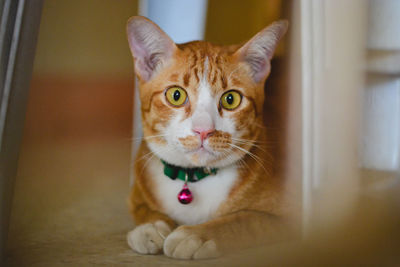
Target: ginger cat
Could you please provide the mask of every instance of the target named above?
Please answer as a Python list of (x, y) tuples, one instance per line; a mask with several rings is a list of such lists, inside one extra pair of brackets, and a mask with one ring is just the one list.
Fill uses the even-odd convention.
[(128, 40), (134, 60), (135, 71), (139, 81), (144, 139), (135, 160), (135, 180), (130, 199), (131, 209), (137, 227), (127, 234), (128, 245), (135, 251), (144, 254), (163, 253), (170, 257), (182, 259), (199, 259), (216, 257), (227, 252), (278, 240), (286, 226), (287, 207), (283, 198), (284, 184), (282, 179), (274, 176), (268, 145), (268, 133), (263, 125), (264, 84), (270, 72), (270, 62), (277, 44), (287, 30), (287, 21), (279, 21), (262, 30), (244, 45), (218, 46), (201, 40), (177, 45), (154, 23), (143, 17), (136, 16), (128, 20), (127, 27)]

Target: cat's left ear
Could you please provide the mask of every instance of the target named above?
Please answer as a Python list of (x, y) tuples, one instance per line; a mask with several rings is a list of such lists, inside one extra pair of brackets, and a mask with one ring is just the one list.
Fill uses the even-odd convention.
[(286, 32), (288, 27), (288, 21), (284, 20), (276, 22), (265, 28), (257, 34), (245, 44), (241, 47), (235, 53), (239, 58), (239, 60), (246, 62), (249, 66), (251, 70), (254, 81), (258, 83), (259, 82), (266, 78), (270, 71), (270, 61), (272, 58), (277, 45), (279, 41), (283, 36)]

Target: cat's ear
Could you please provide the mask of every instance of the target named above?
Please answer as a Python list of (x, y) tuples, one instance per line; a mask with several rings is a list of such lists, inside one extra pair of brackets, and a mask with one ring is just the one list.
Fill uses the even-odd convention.
[(258, 83), (259, 82), (266, 78), (270, 71), (270, 61), (272, 58), (277, 45), (279, 41), (283, 36), (286, 32), (288, 27), (288, 22), (285, 20), (281, 20), (273, 23), (269, 26), (265, 28), (257, 34), (240, 48), (236, 53), (240, 60), (246, 62), (249, 66), (251, 70), (254, 81)]
[(145, 17), (135, 16), (128, 20), (127, 25), (127, 35), (130, 49), (134, 59), (135, 67), (135, 71), (139, 78), (147, 82), (159, 68), (170, 60), (174, 52), (177, 48), (175, 44), (166, 33), (165, 33), (154, 23)]

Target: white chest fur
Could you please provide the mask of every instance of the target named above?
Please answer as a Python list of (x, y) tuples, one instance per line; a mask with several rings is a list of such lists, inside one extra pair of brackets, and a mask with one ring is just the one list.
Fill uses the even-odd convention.
[(153, 160), (149, 165), (149, 169), (155, 186), (154, 193), (162, 207), (163, 212), (180, 224), (192, 225), (202, 223), (212, 218), (220, 205), (224, 202), (238, 177), (236, 166), (219, 169), (216, 175), (211, 175), (197, 182), (188, 184), (189, 188), (193, 195), (193, 200), (190, 204), (184, 205), (178, 201), (177, 196), (182, 189), (184, 182), (178, 179), (173, 180), (163, 174), (163, 164), (158, 160)]

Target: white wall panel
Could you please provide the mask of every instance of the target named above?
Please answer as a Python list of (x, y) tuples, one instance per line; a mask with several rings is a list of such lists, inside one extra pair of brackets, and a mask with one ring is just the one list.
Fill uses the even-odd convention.
[(399, 167), (399, 155), (400, 145), (399, 141), (400, 133), (400, 78), (378, 75), (380, 76), (372, 75), (368, 80), (364, 98), (364, 117), (362, 137), (362, 161), (363, 167), (371, 169), (390, 171), (396, 171)]

